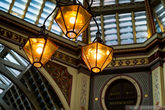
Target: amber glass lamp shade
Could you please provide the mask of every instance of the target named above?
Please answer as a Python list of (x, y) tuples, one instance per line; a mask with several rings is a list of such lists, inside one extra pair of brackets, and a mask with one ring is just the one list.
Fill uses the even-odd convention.
[(90, 70), (95, 73), (101, 72), (111, 61), (113, 56), (113, 48), (111, 47), (109, 47), (103, 44), (98, 42), (93, 42), (95, 43), (92, 43), (82, 47), (82, 58), (89, 69)]
[(56, 22), (59, 26), (65, 35), (66, 36), (71, 39), (74, 39), (78, 37), (88, 26), (92, 17), (92, 16), (85, 8), (78, 4), (74, 4), (76, 5), (59, 6), (55, 19)]
[(24, 49), (25, 52), (31, 63), (32, 64), (36, 67), (40, 67), (47, 63), (47, 62), (51, 57), (53, 54), (58, 48), (59, 47), (55, 45), (51, 40), (43, 38), (29, 38), (25, 45), (23, 49)]

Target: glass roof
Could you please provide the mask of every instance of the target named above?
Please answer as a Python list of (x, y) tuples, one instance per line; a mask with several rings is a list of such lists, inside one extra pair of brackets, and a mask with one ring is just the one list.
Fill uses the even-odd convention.
[[(145, 10), (141, 11), (130, 11), (126, 13), (116, 13), (108, 15), (103, 14), (95, 17), (99, 25), (101, 33), (102, 33), (102, 38), (108, 46), (109, 45), (119, 45), (128, 44), (141, 43), (147, 40), (148, 38), (148, 29), (147, 24), (146, 11)], [(41, 27), (45, 19), (52, 11), (56, 6), (57, 5), (48, 0), (1, 0), (0, 3), (0, 10), (2, 10), (11, 14), (30, 23), (34, 24)], [(165, 26), (165, 9), (164, 7), (161, 3), (155, 7), (154, 9), (155, 25), (158, 33), (159, 32), (164, 32)], [(142, 2), (145, 0), (93, 0), (93, 4), (92, 7), (107, 5), (126, 4), (128, 4), (134, 2)], [(46, 22), (46, 28), (50, 31), (54, 33), (62, 36), (66, 38), (57, 24), (54, 20), (54, 17), (56, 13), (54, 12), (49, 18)], [(91, 43), (95, 37), (97, 29), (97, 28), (93, 20), (90, 23), (90, 31)], [(77, 40), (82, 41), (82, 33), (77, 39)], [(80, 0), (81, 3), (84, 0)]]
[[(16, 77), (19, 77), (25, 69), (23, 70), (19, 69), (19, 65), (21, 67), (27, 68), (27, 67), (29, 64), (29, 62), (19, 55), (14, 51), (9, 49), (3, 45), (1, 43), (0, 45), (0, 59), (2, 64), (6, 66), (4, 67), (7, 68), (11, 74), (12, 74)], [(0, 75), (0, 94), (4, 92), (3, 91), (9, 87), (12, 83), (8, 78), (1, 74)], [(14, 65), (18, 66), (17, 67), (16, 69)], [(9, 65), (6, 64), (8, 63)], [(12, 65), (14, 66), (11, 66)]]

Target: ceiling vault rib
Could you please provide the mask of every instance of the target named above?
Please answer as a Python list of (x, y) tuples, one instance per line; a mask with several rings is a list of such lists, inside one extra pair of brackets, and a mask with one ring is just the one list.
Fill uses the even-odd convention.
[[(34, 83), (37, 88), (39, 88), (39, 86), (36, 81), (33, 74), (32, 75), (32, 71), (30, 69), (28, 70), (30, 74), (31, 75), (33, 80), (34, 80)], [(49, 110), (49, 108), (46, 101), (44, 100), (43, 101), (46, 106), (46, 110)], [(42, 99), (44, 99), (44, 96), (43, 95), (40, 89), (38, 89), (38, 91), (41, 95)]]
[(148, 38), (150, 38), (154, 33), (155, 35), (156, 31), (154, 20), (152, 15), (152, 11), (149, 3), (149, 0), (145, 0), (145, 2), (146, 14), (147, 20), (148, 34)]
[(120, 14), (116, 13), (116, 20), (117, 32), (118, 45), (121, 45), (120, 33), (119, 20), (119, 15)]
[(54, 20), (55, 16), (57, 12), (57, 10), (55, 10), (50, 21), (48, 28), (48, 30), (51, 30)]
[(40, 9), (39, 13), (37, 17), (37, 19), (35, 23), (37, 25), (39, 22), (39, 20), (43, 11), (44, 5), (45, 7), (46, 0), (43, 0), (43, 2)]
[(11, 62), (9, 61), (3, 60), (5, 59), (0, 58), (0, 63), (1, 63), (7, 66), (17, 70), (21, 71), (25, 70), (25, 67)]
[(161, 0), (162, 5), (163, 3), (164, 9), (165, 7), (165, 0)]
[(105, 42), (105, 38), (104, 29), (104, 19), (103, 15), (100, 15), (101, 25), (101, 33), (103, 41)]
[(12, 9), (14, 5), (15, 0), (12, 0), (12, 1), (9, 8), (8, 13), (11, 13), (12, 11)]
[(132, 22), (133, 34), (133, 38), (135, 44), (136, 42), (136, 32), (135, 19), (135, 15), (133, 11), (132, 11), (131, 15), (132, 13)]
[(158, 17), (157, 13), (154, 11), (153, 10), (154, 15), (159, 26), (162, 32), (164, 32), (165, 31), (163, 25)]
[(30, 5), (31, 0), (28, 0), (28, 2), (26, 4), (24, 12), (22, 16), (22, 19), (24, 19), (27, 11), (28, 9), (29, 4)]

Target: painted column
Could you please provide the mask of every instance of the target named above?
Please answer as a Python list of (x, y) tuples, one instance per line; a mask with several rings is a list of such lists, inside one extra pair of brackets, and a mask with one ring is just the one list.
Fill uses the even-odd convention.
[(71, 110), (88, 110), (89, 96), (89, 91), (90, 77), (88, 75), (81, 73), (80, 72), (77, 76), (76, 87), (74, 90), (75, 90), (74, 95), (72, 92), (73, 97), (72, 95), (72, 99), (74, 96), (74, 103), (73, 105), (72, 103)]
[(152, 80), (153, 94), (153, 106), (158, 106), (156, 107), (165, 106), (165, 84), (164, 86), (165, 82), (164, 83), (165, 79), (165, 76), (164, 78), (165, 72), (165, 70), (162, 68), (165, 68), (165, 63), (163, 67), (163, 65), (159, 65), (159, 66), (152, 70)]

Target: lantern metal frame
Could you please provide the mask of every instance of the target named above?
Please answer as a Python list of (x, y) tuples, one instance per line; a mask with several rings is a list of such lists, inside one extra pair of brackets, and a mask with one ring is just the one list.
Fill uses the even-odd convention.
[[(88, 8), (86, 9), (78, 0), (78, 2), (77, 4), (75, 0), (73, 3), (69, 4), (59, 4), (57, 1), (57, 7), (59, 12), (60, 10), (62, 17), (66, 32), (66, 35), (62, 28), (58, 23), (57, 24), (60, 28), (65, 36), (69, 38), (70, 39), (77, 39), (77, 37), (82, 33), (80, 33), (84, 28), (87, 24), (89, 24), (92, 17), (93, 17), (93, 13), (92, 15), (90, 8), (90, 6), (88, 3)], [(78, 5), (78, 8), (76, 13), (75, 22), (72, 30), (74, 31), (67, 31), (66, 20), (65, 22), (64, 16), (62, 12), (61, 7), (69, 6), (73, 6), (71, 5)], [(79, 32), (76, 33), (74, 30), (75, 30), (75, 27), (76, 23), (79, 10), (80, 6), (81, 7), (88, 12), (91, 16), (81, 29), (80, 28)], [(76, 36), (72, 38), (68, 37), (69, 32), (70, 33), (74, 33), (75, 35)], [(57, 23), (56, 19), (55, 18), (57, 17), (57, 13), (54, 18), (54, 19)], [(91, 4), (92, 6), (93, 1)]]
[[(113, 47), (105, 45), (104, 41), (101, 39), (101, 35), (100, 31), (99, 26), (95, 18), (93, 16), (93, 20), (95, 21), (97, 28), (98, 29), (96, 33), (96, 37), (93, 41), (93, 42), (84, 46), (82, 46), (82, 55), (83, 53), (83, 48), (93, 44), (96, 43), (97, 43), (96, 50), (96, 60), (95, 67), (91, 67), (90, 63), (86, 57), (86, 59), (88, 63), (88, 64), (90, 67), (90, 71), (94, 72), (93, 71), (93, 69), (97, 68), (99, 71), (99, 72), (95, 72), (93, 73), (97, 73), (101, 72), (103, 70), (101, 70), (104, 65), (109, 57), (111, 55), (112, 55), (112, 59), (113, 59), (113, 53), (111, 52), (115, 52), (114, 51)], [(98, 47), (98, 43), (99, 43), (103, 45), (112, 49), (111, 51), (103, 63), (101, 67), (102, 68), (97, 67), (97, 61)], [(82, 59), (84, 60), (83, 57)], [(111, 59), (111, 61), (109, 63), (112, 61)]]

